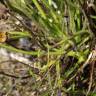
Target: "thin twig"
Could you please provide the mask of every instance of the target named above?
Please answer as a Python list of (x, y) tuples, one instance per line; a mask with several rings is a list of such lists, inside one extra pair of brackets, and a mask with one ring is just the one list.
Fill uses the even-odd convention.
[(78, 73), (82, 72), (85, 67), (89, 64), (90, 64), (91, 59), (92, 59), (93, 54), (93, 50), (89, 55), (87, 60), (86, 61), (78, 70), (76, 74), (67, 81), (67, 83), (71, 82), (78, 74)]
[(89, 96), (88, 95), (91, 89), (93, 81), (93, 75), (95, 62), (93, 62), (91, 66), (90, 76), (90, 80), (88, 88), (87, 95), (85, 96)]
[(31, 75), (23, 76), (18, 76), (6, 73), (2, 71), (0, 71), (0, 74), (4, 75), (8, 77), (11, 77), (16, 79), (21, 78), (22, 79), (26, 79), (32, 77)]

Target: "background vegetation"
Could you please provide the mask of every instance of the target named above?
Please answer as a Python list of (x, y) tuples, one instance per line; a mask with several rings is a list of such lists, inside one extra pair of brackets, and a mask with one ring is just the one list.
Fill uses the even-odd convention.
[[(9, 10), (8, 13), (13, 17), (19, 21), (21, 23), (12, 31), (8, 32), (9, 37), (9, 41), (3, 44), (0, 44), (0, 47), (2, 47), (13, 52), (21, 53), (30, 56), (31, 58), (30, 60), (32, 64), (29, 67), (31, 68), (27, 71), (29, 75), (33, 81), (31, 85), (26, 87), (31, 87), (31, 91), (35, 94), (29, 96), (95, 96), (96, 94), (96, 74), (95, 53), (96, 55), (95, 48), (95, 27), (96, 29), (95, 22), (96, 17), (95, 15), (96, 9), (95, 0), (89, 0), (91, 1), (85, 0), (8, 0), (6, 1), (2, 1)], [(29, 42), (27, 46), (22, 46), (25, 48), (19, 48), (11, 42), (15, 40), (19, 42), (20, 38), (24, 38), (25, 40), (27, 37), (28, 42)], [(14, 24), (16, 25), (15, 21)]]

